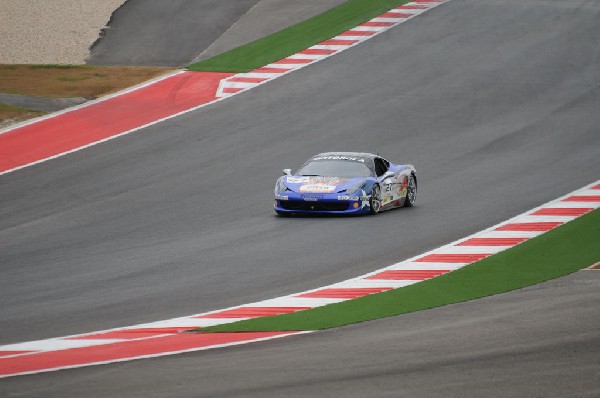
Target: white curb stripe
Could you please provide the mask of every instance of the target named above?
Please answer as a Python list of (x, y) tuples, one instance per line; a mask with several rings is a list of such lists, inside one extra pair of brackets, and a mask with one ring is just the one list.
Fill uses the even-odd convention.
[(406, 19), (406, 17), (397, 17), (395, 18), (390, 16), (388, 17), (378, 17), (371, 20), (373, 22), (387, 22), (396, 23), (401, 22), (401, 21)]
[(347, 46), (341, 45), (326, 45), (318, 44), (320, 45), (315, 45), (309, 48), (312, 49), (319, 49), (330, 50), (334, 50), (338, 51), (343, 50), (347, 48)]
[(383, 30), (388, 27), (384, 27), (366, 26), (358, 26), (354, 28), (353, 27), (353, 31), (369, 31), (378, 32)]
[(2, 346), (2, 351), (52, 351), (76, 348), (86, 347), (98, 345), (111, 344), (117, 342), (126, 341), (121, 339), (101, 339), (79, 340), (71, 340), (63, 338), (55, 339), (43, 340), (21, 343), (13, 344)]
[(596, 209), (596, 208), (600, 207), (600, 201), (595, 202), (585, 201), (577, 201), (579, 202), (571, 201), (560, 201), (562, 202), (557, 202), (553, 204), (553, 208), (592, 208)]
[(566, 223), (578, 217), (571, 216), (556, 216), (550, 215), (546, 216), (538, 215), (525, 215), (527, 216), (522, 216), (514, 220), (514, 222), (519, 223), (528, 223), (551, 222), (561, 222)]
[(481, 237), (492, 238), (522, 238), (529, 239), (540, 235), (545, 232), (535, 231), (490, 231)]
[[(580, 191), (577, 192), (577, 196), (596, 196), (600, 195), (600, 190), (588, 189)], [(575, 196), (574, 194), (573, 196)]]
[(145, 329), (158, 328), (156, 329), (175, 327), (188, 327), (191, 329), (195, 328), (206, 327), (229, 323), (235, 322), (248, 319), (249, 318), (196, 318), (189, 316), (191, 317), (185, 317), (168, 320), (136, 325), (116, 330), (139, 329), (137, 328)]
[(331, 54), (295, 54), (285, 58), (288, 59), (310, 59), (319, 60), (327, 57)]

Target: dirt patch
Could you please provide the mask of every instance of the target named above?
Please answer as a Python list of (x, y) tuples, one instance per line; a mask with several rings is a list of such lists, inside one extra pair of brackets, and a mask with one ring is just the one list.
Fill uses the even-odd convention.
[(600, 262), (598, 262), (594, 264), (587, 268), (585, 269), (590, 270), (600, 270)]
[(95, 98), (121, 90), (146, 81), (174, 70), (173, 68), (157, 67), (101, 67), (82, 65), (0, 65), (0, 92), (4, 93), (28, 95), (56, 98), (69, 98), (74, 97)]

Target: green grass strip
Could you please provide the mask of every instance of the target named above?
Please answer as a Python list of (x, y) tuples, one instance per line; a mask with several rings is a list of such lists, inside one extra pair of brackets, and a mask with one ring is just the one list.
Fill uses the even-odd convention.
[(188, 70), (199, 71), (230, 72), (238, 73), (247, 72), (287, 57), (320, 42), (324, 41), (371, 19), (395, 7), (408, 3), (410, 0), (351, 0), (326, 12), (261, 39), (200, 62), (189, 65)]
[(200, 329), (203, 332), (320, 330), (422, 310), (497, 294), (532, 285), (577, 271), (600, 260), (600, 209), (599, 209), (524, 243), (453, 272), (413, 285), (348, 301), (290, 314), (255, 319)]

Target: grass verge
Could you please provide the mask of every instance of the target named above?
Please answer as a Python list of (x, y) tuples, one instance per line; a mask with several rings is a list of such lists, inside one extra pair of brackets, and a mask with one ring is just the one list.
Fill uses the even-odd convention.
[(582, 269), (600, 260), (600, 208), (562, 226), (512, 248), (458, 270), (424, 282), (390, 291), (296, 313), (255, 319), (201, 329), (200, 332), (290, 331), (317, 330), (330, 328), (407, 313), (470, 300), (521, 288), (565, 275)]
[(247, 72), (289, 56), (315, 44), (324, 41), (373, 18), (395, 7), (408, 3), (410, 0), (351, 0), (326, 12), (261, 39), (200, 62), (190, 65), (188, 69), (198, 71), (233, 72), (237, 73)]
[(155, 67), (113, 67), (82, 65), (14, 65), (0, 64), (0, 93), (28, 95), (53, 98), (67, 98), (72, 97), (95, 98), (121, 90), (144, 82), (173, 70), (173, 68)]
[(22, 108), (4, 105), (0, 104), (0, 129), (5, 127), (13, 123), (17, 123), (29, 119), (42, 116), (46, 114), (45, 112), (30, 110)]

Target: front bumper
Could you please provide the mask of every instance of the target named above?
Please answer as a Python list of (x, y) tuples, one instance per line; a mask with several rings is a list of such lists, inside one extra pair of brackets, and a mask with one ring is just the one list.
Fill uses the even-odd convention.
[(328, 194), (312, 194), (291, 192), (289, 191), (284, 194), (276, 194), (275, 199), (274, 208), (277, 213), (332, 214), (361, 214), (368, 213), (370, 210), (368, 197), (363, 197), (336, 193)]

